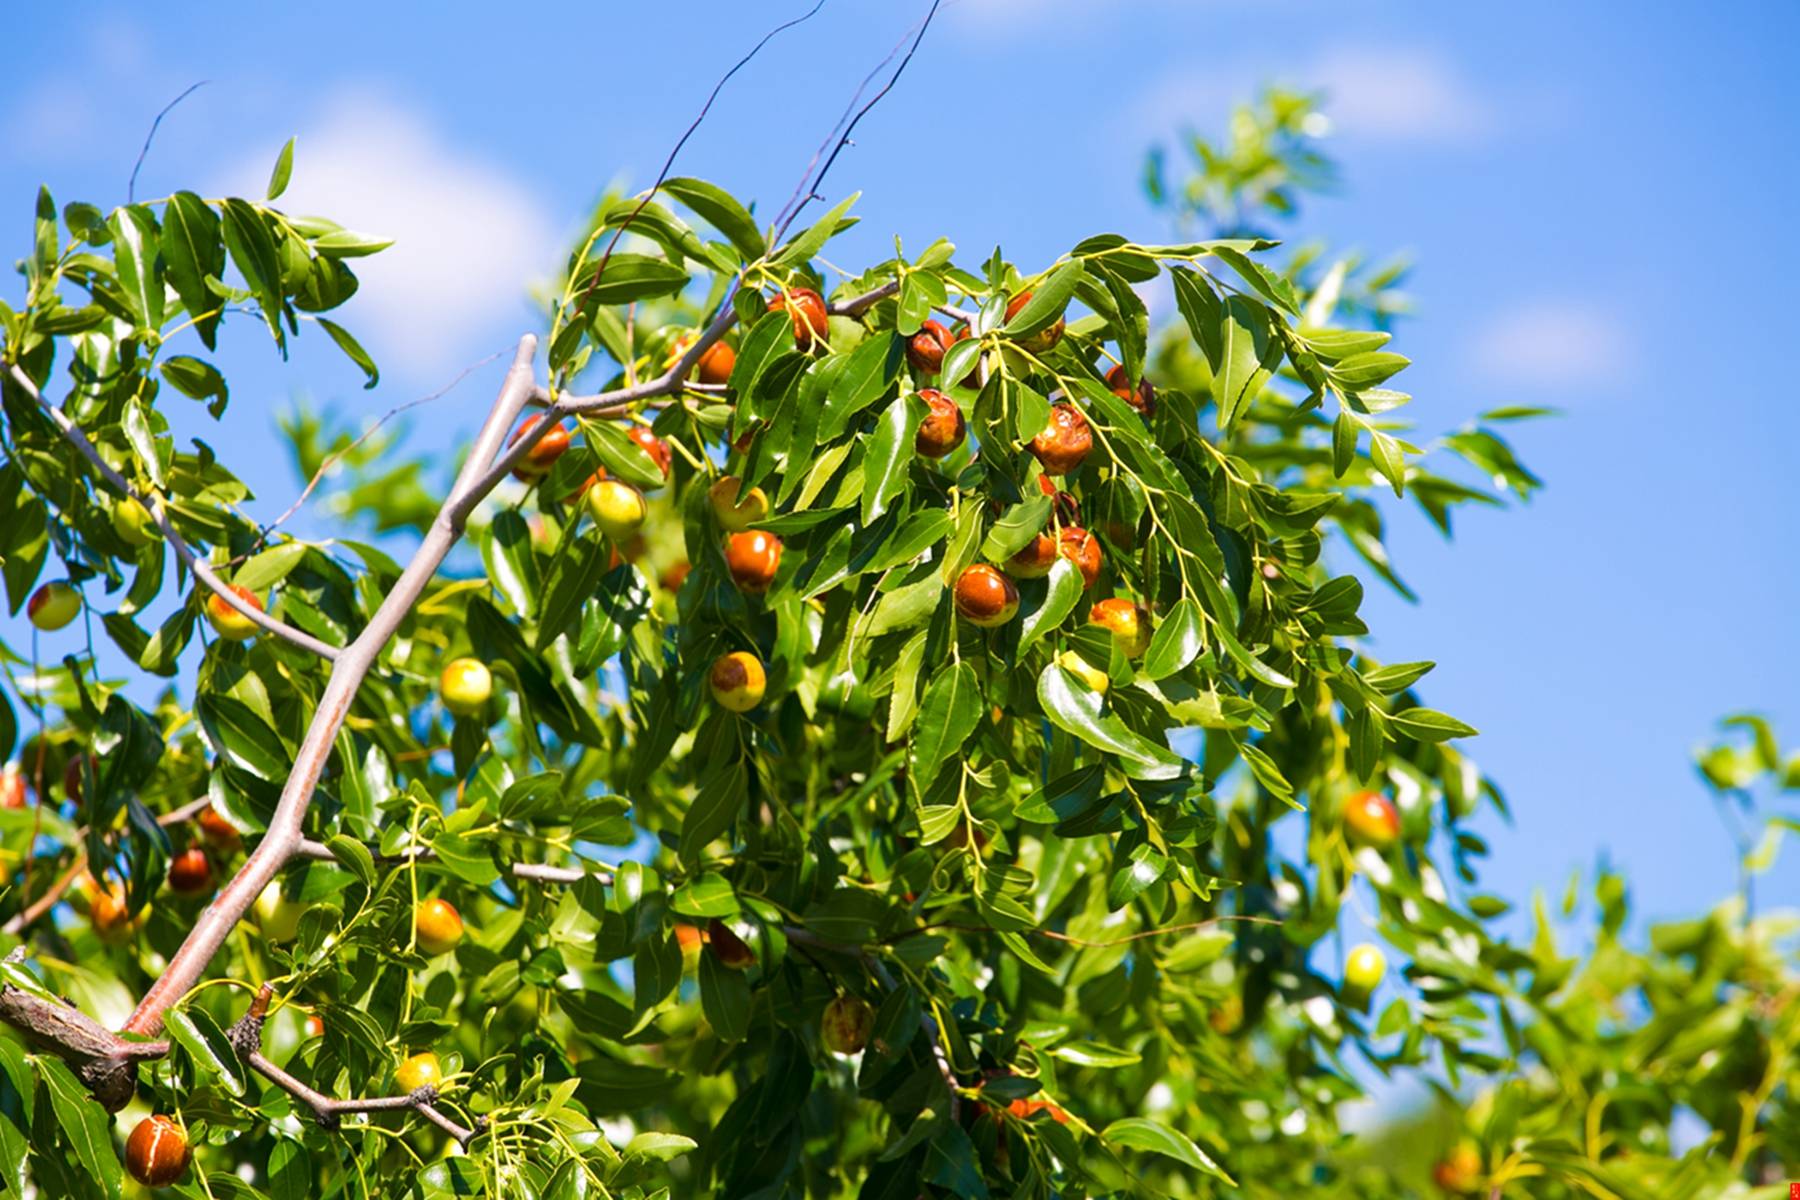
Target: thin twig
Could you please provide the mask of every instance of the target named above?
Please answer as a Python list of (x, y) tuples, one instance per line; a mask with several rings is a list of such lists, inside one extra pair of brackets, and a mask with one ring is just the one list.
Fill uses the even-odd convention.
[[(85, 845), (87, 827), (81, 827), (72, 837), (77, 849), (72, 865), (39, 898), (7, 920), (0, 930), (8, 935), (17, 936), (56, 905), (85, 870), (88, 861)], [(156, 816), (158, 826), (167, 827), (187, 822), (211, 805), (210, 797), (203, 797), (169, 812)]]
[(49, 402), (26, 373), (15, 363), (9, 370), (16, 383), (32, 397), (64, 436), (112, 487), (143, 506), (181, 561), (199, 581), (221, 598), (234, 610), (265, 631), (328, 660), (335, 660), (340, 653), (338, 649), (275, 618), (259, 607), (249, 604), (230, 589), (206, 561), (197, 556), (173, 526), (165, 505), (139, 492), (108, 464), (82, 430), (58, 407)]
[(150, 149), (163, 118), (197, 89), (208, 84), (209, 80), (201, 80), (189, 86), (165, 106), (154, 119), (132, 169), (128, 182), (127, 203), (134, 203), (136, 179)]
[[(517, 879), (548, 883), (572, 884), (586, 878), (594, 878), (603, 884), (611, 884), (612, 872), (605, 870), (592, 871), (577, 867), (561, 867), (538, 863), (513, 863), (508, 866), (507, 871)], [(371, 854), (378, 865), (414, 862), (433, 862), (437, 860), (436, 852), (428, 848), (419, 848), (396, 854)], [(340, 861), (326, 844), (310, 839), (302, 839), (295, 852), (295, 857), (316, 861)]]

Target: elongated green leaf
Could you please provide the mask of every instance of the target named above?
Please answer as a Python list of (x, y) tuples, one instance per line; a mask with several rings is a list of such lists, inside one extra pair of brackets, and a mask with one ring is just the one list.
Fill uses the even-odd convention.
[(883, 514), (892, 500), (904, 487), (908, 471), (915, 457), (915, 441), (918, 428), (926, 413), (926, 405), (915, 393), (896, 397), (883, 412), (869, 441), (864, 463), (862, 517), (865, 526)]
[(696, 178), (679, 177), (664, 181), (661, 189), (674, 196), (725, 236), (747, 261), (761, 257), (767, 249), (766, 242), (751, 215), (735, 198), (714, 184)]
[(172, 1038), (185, 1049), (195, 1064), (233, 1097), (242, 1097), (246, 1090), (246, 1072), (238, 1053), (210, 1015), (202, 1009), (184, 1006), (172, 1009), (165, 1014), (165, 1024)]
[(1184, 669), (1203, 649), (1202, 616), (1197, 604), (1190, 597), (1184, 597), (1170, 609), (1156, 629), (1144, 656), (1144, 671), (1151, 679), (1163, 679)]
[(597, 534), (575, 539), (554, 561), (544, 585), (542, 606), (536, 637), (536, 645), (540, 653), (547, 651), (554, 642), (574, 625), (584, 605), (595, 593), (610, 564), (612, 547)]
[(1051, 1053), (1053, 1057), (1084, 1067), (1110, 1069), (1133, 1065), (1141, 1061), (1141, 1056), (1135, 1052), (1090, 1041), (1074, 1041), (1056, 1047)]
[(1003, 563), (1033, 541), (1048, 519), (1052, 503), (1050, 496), (1033, 496), (1008, 507), (989, 530), (980, 548), (981, 557), (993, 563)]
[(1214, 365), (1213, 398), (1219, 412), (1219, 429), (1229, 430), (1255, 399), (1282, 358), (1282, 344), (1275, 334), (1269, 311), (1265, 306), (1241, 296), (1234, 295), (1225, 299), (1218, 337), (1219, 359)]
[(260, 552), (243, 564), (232, 577), (232, 583), (260, 593), (286, 578), (305, 556), (309, 548), (305, 542), (289, 541)]
[(771, 262), (775, 268), (803, 264), (817, 254), (837, 231), (839, 222), (861, 195), (859, 191), (851, 195), (830, 210), (810, 227), (794, 238), (775, 255)]
[(703, 1012), (715, 1035), (727, 1043), (741, 1042), (747, 1036), (750, 1016), (751, 992), (744, 972), (721, 965), (713, 954), (702, 954), (699, 966), (699, 984)]
[(317, 237), (312, 244), (316, 253), (325, 258), (339, 258), (360, 257), (374, 254), (392, 245), (393, 240), (346, 229), (337, 229)]
[(110, 1116), (57, 1057), (47, 1054), (32, 1056), (32, 1061), (50, 1095), (53, 1111), (64, 1136), (85, 1173), (100, 1185), (108, 1196), (118, 1196), (122, 1183), (122, 1168), (110, 1139)]
[(1185, 764), (1167, 748), (1151, 742), (1127, 727), (1113, 714), (1103, 711), (1103, 697), (1090, 689), (1079, 687), (1066, 670), (1052, 661), (1040, 674), (1037, 686), (1038, 698), (1045, 714), (1056, 726), (1097, 748), (1118, 758), (1122, 769), (1135, 779), (1174, 779), (1185, 771)]
[(266, 200), (273, 202), (285, 192), (291, 177), (295, 144), (295, 139), (290, 137), (279, 153), (273, 168), (266, 194)]
[(1021, 627), (1018, 652), (1021, 657), (1038, 641), (1058, 628), (1079, 603), (1084, 591), (1081, 575), (1073, 563), (1059, 555), (1046, 580), (1047, 585), (1042, 602), (1024, 616)]
[(1002, 332), (1013, 337), (1026, 336), (1049, 327), (1062, 317), (1079, 280), (1084, 276), (1086, 268), (1082, 261), (1076, 258), (1061, 265), (1039, 284), (1032, 288), (1032, 298), (1002, 328)]
[(280, 322), (282, 312), (281, 279), (275, 241), (261, 213), (246, 201), (233, 198), (223, 201), (223, 230), (225, 245), (231, 260), (243, 277), (248, 288), (256, 297), (266, 323), (278, 343), (285, 345), (285, 334)]
[(483, 559), (488, 576), (516, 613), (526, 617), (535, 615), (543, 586), (537, 556), (526, 519), (515, 511), (508, 509), (496, 515), (482, 544)]
[(1100, 1133), (1103, 1140), (1114, 1144), (1164, 1155), (1221, 1180), (1234, 1187), (1235, 1181), (1183, 1133), (1146, 1118), (1126, 1118), (1111, 1123)]
[(160, 237), (156, 220), (149, 208), (143, 205), (129, 205), (116, 210), (107, 223), (112, 234), (115, 270), (123, 293), (141, 329), (160, 330), (164, 314), (164, 289), (159, 255)]
[(1440, 742), (1452, 739), (1475, 736), (1479, 733), (1475, 728), (1447, 714), (1427, 708), (1412, 708), (1390, 714), (1389, 720), (1401, 732), (1415, 739), (1430, 742)]
[(215, 753), (235, 765), (265, 780), (274, 781), (284, 780), (291, 765), (291, 758), (275, 730), (253, 709), (241, 700), (221, 692), (204, 692), (195, 707), (202, 728)]
[(379, 369), (373, 359), (352, 334), (336, 323), (322, 317), (313, 317), (315, 321), (324, 329), (338, 347), (365, 373), (366, 379), (364, 386), (365, 390), (374, 388), (378, 384), (380, 377)]
[(224, 272), (225, 250), (221, 237), (219, 217), (198, 195), (185, 191), (174, 194), (164, 208), (160, 242), (168, 279), (191, 318), (196, 318), (196, 329), (206, 347), (214, 348), (221, 304), (204, 283), (207, 276), (218, 278)]
[(599, 259), (584, 265), (575, 285), (576, 296), (585, 297), (592, 288), (591, 302), (603, 305), (618, 305), (657, 296), (672, 295), (686, 286), (689, 277), (686, 271), (662, 258), (634, 253), (616, 252), (604, 261), (604, 269), (595, 281), (594, 272), (602, 266)]
[(979, 724), (982, 704), (979, 685), (973, 669), (967, 662), (958, 664), (937, 675), (926, 686), (915, 723), (911, 745), (910, 762), (914, 780), (921, 790), (933, 779), (945, 761), (957, 752)]

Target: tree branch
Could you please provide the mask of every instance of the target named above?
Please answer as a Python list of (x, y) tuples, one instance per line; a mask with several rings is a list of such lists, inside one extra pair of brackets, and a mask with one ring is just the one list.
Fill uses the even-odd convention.
[(460, 536), (469, 512), (505, 474), (484, 473), (532, 392), (536, 336), (522, 337), (498, 396), (444, 504), (408, 565), (357, 638), (337, 657), (263, 840), (203, 913), (162, 974), (153, 982), (124, 1026), (124, 1032), (151, 1035), (161, 1028), (163, 1014), (196, 984), (235, 925), (303, 841), (303, 821), (337, 735), (363, 680)]
[[(602, 884), (610, 884), (613, 874), (609, 871), (591, 871), (576, 867), (560, 867), (537, 863), (513, 863), (506, 869), (514, 878), (544, 883), (572, 884), (589, 877), (597, 878)], [(372, 854), (378, 864), (387, 865), (410, 862), (430, 862), (438, 860), (435, 852), (426, 847), (395, 854)], [(295, 851), (295, 857), (318, 861), (338, 861), (337, 857), (326, 844), (310, 839), (302, 839)]]
[(24, 371), (15, 363), (10, 372), (15, 382), (35, 400), (66, 439), (80, 452), (108, 483), (145, 508), (180, 560), (196, 578), (235, 610), (266, 632), (329, 660), (335, 660), (340, 653), (338, 649), (281, 621), (238, 597), (205, 560), (198, 557), (172, 525), (164, 505), (142, 495), (108, 464), (82, 430), (59, 408), (48, 401)]

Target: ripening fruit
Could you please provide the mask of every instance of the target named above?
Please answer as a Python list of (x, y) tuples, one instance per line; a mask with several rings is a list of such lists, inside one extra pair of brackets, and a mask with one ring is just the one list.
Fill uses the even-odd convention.
[(1048, 534), (1039, 533), (1023, 548), (1009, 558), (1006, 564), (1007, 573), (1016, 578), (1040, 578), (1048, 575), (1057, 558), (1057, 540)]
[(1355, 794), (1346, 802), (1344, 821), (1354, 839), (1380, 849), (1386, 849), (1394, 844), (1400, 833), (1400, 818), (1393, 804), (1378, 792), (1363, 791)]
[(736, 585), (743, 591), (758, 594), (765, 592), (777, 574), (782, 552), (782, 543), (778, 536), (759, 530), (732, 533), (728, 538), (725, 554), (728, 569)]
[(22, 773), (17, 763), (8, 763), (0, 773), (0, 809), (20, 809), (26, 807), (27, 797), (27, 787)]
[(1380, 948), (1371, 943), (1362, 943), (1352, 948), (1346, 958), (1344, 974), (1345, 986), (1351, 990), (1365, 995), (1372, 992), (1384, 979), (1386, 968), (1385, 956)]
[(787, 311), (793, 326), (795, 345), (802, 350), (810, 350), (815, 343), (826, 341), (829, 324), (827, 306), (818, 291), (801, 287), (771, 296), (767, 305), (769, 311)]
[(955, 340), (943, 324), (935, 320), (926, 320), (919, 331), (908, 340), (906, 353), (909, 364), (915, 374), (924, 377), (935, 376), (941, 368), (946, 352)]
[(150, 512), (134, 497), (124, 497), (113, 505), (110, 515), (110, 522), (116, 534), (129, 546), (141, 547), (149, 544), (156, 539), (157, 529)]
[(721, 526), (730, 532), (739, 532), (766, 518), (771, 510), (767, 494), (758, 486), (741, 495), (742, 480), (736, 475), (724, 475), (712, 484), (708, 491), (709, 501), (716, 518)]
[(747, 943), (727, 924), (719, 918), (713, 918), (708, 925), (705, 940), (709, 951), (721, 966), (734, 970), (748, 970), (755, 962), (755, 955)]
[(685, 923), (675, 923), (674, 932), (684, 958), (697, 957), (706, 941), (705, 932), (697, 926)]
[(98, 764), (92, 755), (78, 754), (71, 758), (64, 768), (62, 782), (65, 795), (70, 802), (78, 805), (82, 802), (84, 794), (84, 778), (87, 771), (98, 772)]
[(406, 1058), (396, 1067), (394, 1075), (395, 1083), (403, 1093), (410, 1093), (422, 1087), (440, 1087), (444, 1078), (438, 1056), (431, 1052), (423, 1052)]
[(1008, 1105), (1008, 1113), (1021, 1120), (1028, 1120), (1040, 1112), (1048, 1113), (1053, 1120), (1060, 1124), (1067, 1124), (1069, 1120), (1066, 1111), (1050, 1101), (1034, 1097), (1016, 1099)]
[(195, 821), (202, 839), (208, 844), (222, 850), (235, 850), (241, 842), (241, 835), (234, 825), (213, 806), (200, 811)]
[(756, 707), (764, 697), (766, 686), (766, 674), (762, 663), (756, 655), (743, 651), (737, 651), (718, 657), (709, 672), (709, 686), (714, 699), (723, 707), (734, 712), (746, 712)]
[(1108, 689), (1111, 682), (1106, 672), (1092, 665), (1078, 653), (1072, 650), (1067, 650), (1058, 655), (1056, 660), (1059, 666), (1078, 679), (1093, 691), (1104, 694)]
[(966, 422), (961, 409), (955, 402), (936, 389), (920, 389), (918, 395), (928, 404), (928, 412), (919, 427), (915, 439), (916, 454), (931, 459), (940, 459), (950, 454), (962, 444), (966, 435)]
[(120, 943), (130, 936), (134, 924), (130, 910), (120, 890), (111, 886), (97, 885), (91, 895), (89, 902), (89, 919), (101, 940), (110, 944)]
[(1434, 1183), (1446, 1192), (1455, 1195), (1466, 1195), (1475, 1192), (1482, 1169), (1482, 1162), (1478, 1149), (1465, 1141), (1459, 1144), (1434, 1165), (1432, 1175)]
[(1098, 539), (1088, 531), (1078, 526), (1067, 526), (1061, 532), (1059, 543), (1059, 553), (1073, 563), (1081, 573), (1085, 587), (1091, 587), (1099, 575), (1102, 563), (1102, 551)]
[[(1035, 333), (1015, 339), (1021, 348), (1034, 355), (1041, 354), (1054, 347), (1064, 334), (1066, 322), (1060, 315), (1054, 323)], [(1006, 307), (1005, 319), (1008, 323), (1023, 309), (1033, 296), (1033, 292), (1026, 290), (1013, 296)]]
[(325, 1025), (321, 1017), (316, 1014), (310, 1014), (305, 1018), (304, 1029), (307, 1037), (312, 1038), (322, 1037), (325, 1032)]
[(141, 1120), (129, 1136), (126, 1149), (125, 1166), (132, 1178), (145, 1186), (162, 1187), (174, 1182), (182, 1176), (189, 1164), (191, 1153), (185, 1132), (173, 1118), (158, 1114)]
[(586, 502), (590, 513), (599, 529), (614, 542), (624, 541), (641, 528), (647, 516), (647, 506), (642, 492), (634, 486), (617, 480), (604, 479), (597, 482), (586, 491)]
[(664, 479), (668, 478), (672, 466), (673, 452), (668, 443), (648, 428), (634, 424), (627, 430), (627, 436), (645, 452), (658, 466)]
[(56, 631), (70, 624), (80, 612), (82, 607), (81, 593), (68, 582), (58, 581), (42, 585), (32, 595), (27, 604), (27, 616), (32, 625), (42, 631)]
[(1106, 377), (1106, 384), (1113, 393), (1141, 413), (1147, 416), (1154, 414), (1154, 389), (1149, 380), (1143, 377), (1133, 389), (1123, 364), (1111, 368)]
[(453, 660), (443, 668), (439, 682), (439, 692), (446, 709), (458, 717), (472, 717), (482, 712), (492, 694), (492, 676), (485, 664), (475, 658), (463, 657)]
[(436, 956), (450, 952), (458, 945), (463, 935), (463, 922), (456, 908), (442, 898), (432, 898), (419, 902), (414, 911), (415, 943), (427, 956)]
[[(690, 375), (695, 382), (711, 385), (727, 384), (735, 363), (735, 350), (722, 339), (707, 348), (696, 361)], [(673, 368), (699, 338), (695, 332), (681, 334), (671, 345), (664, 361), (665, 370)]]
[(847, 995), (839, 995), (826, 1006), (821, 1023), (821, 1036), (828, 1050), (839, 1055), (856, 1055), (864, 1049), (872, 1030), (875, 1016), (874, 1010), (863, 998)]
[(280, 880), (272, 880), (259, 895), (254, 907), (260, 929), (267, 940), (275, 943), (291, 941), (296, 933), (306, 906), (286, 896)]
[(1031, 441), (1030, 449), (1047, 474), (1060, 476), (1076, 471), (1091, 451), (1093, 439), (1091, 429), (1086, 418), (1078, 408), (1066, 402), (1052, 406), (1048, 425)]
[(211, 863), (204, 850), (198, 847), (191, 847), (174, 856), (168, 871), (168, 884), (175, 892), (186, 895), (196, 895), (210, 890), (213, 882), (213, 871)]
[(1018, 591), (1010, 579), (990, 565), (977, 563), (966, 568), (958, 578), (954, 590), (955, 607), (960, 615), (977, 627), (992, 628), (1005, 624), (1016, 615), (1019, 605)]
[[(513, 472), (515, 478), (528, 482), (540, 479), (549, 473), (555, 463), (570, 447), (571, 435), (566, 427), (558, 423), (543, 434), (515, 465)], [(525, 437), (544, 419), (542, 415), (531, 415), (524, 419), (508, 443), (515, 444)]]
[(665, 589), (672, 592), (679, 590), (691, 570), (691, 564), (685, 560), (679, 560), (664, 568), (658, 578), (659, 584)]
[(1088, 611), (1088, 620), (1113, 632), (1113, 642), (1127, 658), (1135, 658), (1150, 647), (1150, 614), (1140, 605), (1115, 597), (1110, 600), (1103, 600)]
[[(209, 593), (205, 606), (206, 616), (218, 634), (223, 638), (234, 641), (248, 640), (257, 634), (259, 627), (249, 617), (242, 614), (217, 593)], [(264, 606), (260, 598), (250, 589), (232, 584), (229, 590), (249, 607), (259, 612), (264, 611)]]

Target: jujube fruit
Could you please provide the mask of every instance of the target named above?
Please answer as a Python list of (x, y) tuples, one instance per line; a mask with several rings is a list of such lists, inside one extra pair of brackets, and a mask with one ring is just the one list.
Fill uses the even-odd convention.
[(707, 949), (721, 966), (734, 970), (746, 970), (755, 964), (755, 955), (748, 944), (726, 923), (718, 918), (714, 918), (708, 923), (706, 941)]
[(1147, 378), (1140, 379), (1134, 389), (1123, 365), (1118, 365), (1109, 370), (1105, 380), (1110, 391), (1147, 417), (1154, 413), (1154, 388)]
[(1467, 1143), (1460, 1143), (1434, 1165), (1432, 1175), (1434, 1183), (1443, 1190), (1454, 1195), (1466, 1195), (1475, 1191), (1482, 1169), (1481, 1155), (1475, 1147)]
[(746, 492), (742, 491), (742, 481), (737, 475), (724, 475), (708, 488), (709, 501), (716, 518), (722, 527), (731, 532), (739, 532), (766, 518), (771, 510), (767, 494), (759, 487), (752, 487)]
[(1048, 574), (1058, 558), (1058, 541), (1049, 534), (1039, 533), (1024, 547), (1007, 560), (1006, 572), (1016, 578), (1040, 578)]
[[(258, 625), (217, 593), (208, 593), (205, 610), (208, 620), (220, 637), (233, 641), (243, 641), (254, 637), (259, 631)], [(258, 612), (265, 612), (263, 602), (252, 590), (238, 585), (230, 585), (229, 591), (246, 605)]]
[(439, 681), (439, 693), (445, 708), (458, 717), (472, 717), (483, 711), (492, 694), (492, 676), (488, 667), (478, 659), (463, 657), (452, 660), (442, 669)]
[(766, 686), (766, 675), (762, 662), (756, 655), (741, 650), (723, 655), (716, 659), (709, 672), (709, 686), (714, 699), (723, 707), (734, 712), (746, 712), (756, 707), (764, 697)]
[(774, 535), (760, 530), (731, 533), (727, 541), (725, 553), (728, 570), (737, 586), (743, 591), (758, 594), (766, 591), (776, 576), (781, 559), (782, 541)]
[[(1063, 336), (1066, 326), (1065, 318), (1059, 315), (1053, 323), (1034, 333), (1014, 339), (1021, 348), (1034, 355), (1043, 353), (1054, 347)], [(1010, 322), (1030, 301), (1034, 294), (1031, 290), (1026, 290), (1018, 293), (1011, 298), (1005, 311), (1005, 321)]]
[(945, 354), (954, 341), (950, 332), (943, 324), (935, 320), (927, 320), (913, 336), (908, 339), (906, 351), (908, 362), (915, 374), (926, 377), (935, 376), (941, 368)]
[(306, 907), (297, 900), (288, 898), (280, 880), (272, 880), (259, 895), (254, 906), (258, 924), (265, 938), (276, 943), (293, 940)]
[(1030, 449), (1047, 474), (1062, 476), (1077, 470), (1091, 450), (1093, 440), (1091, 428), (1084, 414), (1073, 405), (1065, 402), (1052, 405), (1048, 425), (1031, 440)]
[(827, 1005), (821, 1020), (821, 1036), (827, 1048), (835, 1054), (853, 1055), (861, 1052), (866, 1045), (873, 1027), (875, 1012), (868, 1002), (856, 996), (841, 995), (836, 997)]
[(978, 627), (991, 628), (1003, 625), (1014, 617), (1019, 607), (1018, 591), (1010, 579), (990, 565), (978, 563), (965, 568), (957, 580), (954, 591), (955, 606), (959, 614)]
[(1053, 1102), (1036, 1097), (1014, 1099), (1008, 1106), (1008, 1113), (1021, 1120), (1028, 1120), (1040, 1112), (1046, 1113), (1058, 1124), (1067, 1124), (1069, 1119), (1066, 1111)]
[(829, 326), (828, 309), (821, 295), (813, 289), (801, 287), (778, 293), (770, 298), (767, 305), (769, 311), (786, 311), (792, 323), (795, 343), (800, 350), (810, 350), (816, 342), (822, 342), (826, 339)]
[(1366, 844), (1382, 849), (1389, 847), (1398, 839), (1400, 832), (1400, 820), (1396, 809), (1388, 799), (1375, 791), (1361, 791), (1352, 796), (1346, 803), (1344, 821), (1353, 838)]
[[(570, 446), (571, 436), (567, 428), (559, 423), (550, 428), (526, 451), (513, 468), (515, 478), (528, 482), (540, 479), (549, 473), (555, 463)], [(509, 440), (509, 445), (515, 444), (523, 439), (545, 419), (543, 415), (532, 415), (525, 418)]]
[(627, 539), (641, 528), (647, 516), (647, 505), (641, 491), (626, 482), (603, 478), (588, 489), (585, 498), (588, 509), (598, 528), (612, 541), (619, 542)]
[(420, 902), (416, 907), (414, 917), (415, 945), (429, 956), (437, 956), (450, 952), (458, 945), (463, 935), (464, 925), (457, 908), (442, 898), (431, 898)]
[(34, 591), (26, 606), (28, 619), (33, 626), (42, 631), (56, 631), (69, 625), (82, 610), (81, 593), (68, 582), (58, 581), (44, 584)]
[(182, 1176), (191, 1161), (191, 1151), (185, 1133), (179, 1124), (170, 1117), (158, 1114), (143, 1119), (134, 1128), (127, 1141), (125, 1167), (134, 1180), (149, 1187), (162, 1187), (174, 1182)]
[(122, 541), (135, 548), (147, 545), (154, 541), (158, 531), (151, 513), (135, 497), (126, 496), (115, 502), (109, 515), (112, 528)]
[(169, 885), (175, 892), (187, 895), (195, 895), (209, 890), (213, 882), (212, 866), (204, 850), (197, 847), (190, 847), (175, 856), (171, 861), (167, 876)]
[(1344, 979), (1346, 986), (1351, 990), (1365, 995), (1372, 992), (1384, 979), (1386, 968), (1386, 958), (1380, 948), (1371, 943), (1361, 943), (1351, 949), (1345, 959)]
[(673, 451), (666, 441), (644, 426), (633, 424), (628, 429), (627, 436), (647, 454), (657, 465), (665, 480), (669, 476), (673, 458)]
[(200, 811), (195, 820), (201, 836), (207, 843), (222, 849), (235, 849), (241, 841), (241, 835), (237, 829), (216, 807), (210, 806)]
[(1111, 631), (1115, 643), (1128, 658), (1138, 657), (1146, 650), (1152, 637), (1148, 612), (1130, 600), (1119, 598), (1111, 598), (1096, 603), (1090, 611), (1089, 621)]
[(26, 806), (27, 790), (23, 776), (16, 764), (8, 764), (4, 771), (0, 771), (0, 809), (20, 809)]
[[(735, 349), (721, 339), (708, 347), (695, 361), (690, 377), (701, 384), (722, 385), (728, 382), (735, 363)], [(665, 369), (673, 368), (698, 340), (698, 333), (688, 332), (677, 338), (671, 345), (664, 363)]]
[(1110, 686), (1110, 680), (1106, 672), (1091, 664), (1076, 651), (1066, 650), (1057, 656), (1056, 663), (1066, 671), (1077, 678), (1093, 691), (1104, 694)]
[(928, 412), (921, 422), (915, 437), (915, 452), (921, 456), (931, 459), (940, 459), (954, 452), (965, 440), (966, 424), (963, 412), (955, 402), (938, 390), (927, 388), (919, 391), (918, 395), (928, 405)]
[(424, 1052), (407, 1057), (396, 1067), (394, 1075), (395, 1082), (403, 1093), (411, 1093), (423, 1087), (438, 1088), (443, 1082), (443, 1073), (438, 1057), (433, 1052)]
[(1097, 538), (1087, 530), (1077, 526), (1066, 526), (1061, 532), (1059, 540), (1059, 552), (1076, 566), (1084, 580), (1084, 587), (1091, 587), (1098, 577), (1101, 569), (1103, 558), (1101, 546)]

